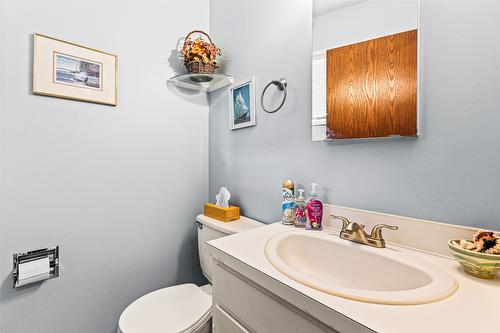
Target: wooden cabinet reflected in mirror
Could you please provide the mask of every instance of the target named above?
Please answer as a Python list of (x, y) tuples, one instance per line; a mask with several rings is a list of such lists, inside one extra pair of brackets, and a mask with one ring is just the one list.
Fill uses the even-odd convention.
[(327, 110), (326, 124), (327, 139), (341, 139), (387, 137), (392, 135), (403, 136), (416, 136), (417, 132), (417, 31), (413, 30), (333, 49), (327, 50), (327, 94), (326, 98)]
[(418, 111), (418, 0), (366, 0), (352, 1), (330, 0), (313, 0), (314, 6), (313, 21), (312, 102), (312, 141), (396, 137), (413, 137), (418, 135), (417, 119)]

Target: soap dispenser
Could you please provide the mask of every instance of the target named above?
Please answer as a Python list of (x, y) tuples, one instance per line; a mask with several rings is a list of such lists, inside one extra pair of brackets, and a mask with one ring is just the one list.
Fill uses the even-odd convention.
[(306, 204), (307, 208), (307, 215), (306, 230), (322, 230), (323, 204), (319, 196), (316, 191), (316, 186), (319, 185), (315, 183), (311, 183), (312, 188)]
[(306, 226), (307, 216), (306, 218), (307, 212), (307, 208), (306, 201), (303, 195), (304, 190), (302, 189), (298, 189), (299, 194), (294, 203), (295, 216), (294, 217), (294, 225), (297, 227), (304, 227)]

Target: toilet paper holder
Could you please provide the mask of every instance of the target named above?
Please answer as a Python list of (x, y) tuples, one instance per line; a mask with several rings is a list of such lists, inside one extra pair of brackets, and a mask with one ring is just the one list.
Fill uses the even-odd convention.
[[(13, 254), (13, 288), (16, 288), (33, 283), (58, 277), (59, 275), (59, 246), (54, 246), (56, 247), (43, 248), (19, 253)], [(46, 259), (44, 258), (48, 258), (50, 269), (47, 276), (45, 274), (43, 278), (36, 279), (32, 279), (29, 281), (24, 281), (19, 279), (19, 271), (20, 265), (41, 259)]]

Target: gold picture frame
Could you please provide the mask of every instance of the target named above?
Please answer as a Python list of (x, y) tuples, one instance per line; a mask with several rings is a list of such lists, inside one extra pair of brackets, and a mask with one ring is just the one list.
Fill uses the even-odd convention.
[(117, 106), (117, 92), (118, 88), (117, 71), (117, 56), (113, 54), (85, 46), (37, 33), (33, 33), (34, 50), (33, 61), (33, 94), (54, 97), (114, 106)]

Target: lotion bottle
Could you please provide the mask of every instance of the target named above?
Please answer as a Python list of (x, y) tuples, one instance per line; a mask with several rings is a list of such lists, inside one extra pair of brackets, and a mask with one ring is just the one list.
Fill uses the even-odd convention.
[(322, 230), (323, 204), (319, 196), (316, 191), (316, 186), (319, 185), (315, 183), (311, 183), (312, 188), (307, 200), (306, 207), (307, 205), (307, 217), (306, 230)]
[(294, 207), (295, 212), (294, 213), (294, 223), (296, 227), (304, 227), (306, 226), (307, 216), (306, 218), (307, 212), (307, 208), (306, 201), (303, 195), (304, 190), (302, 189), (298, 190), (299, 194), (298, 196), (295, 200)]

